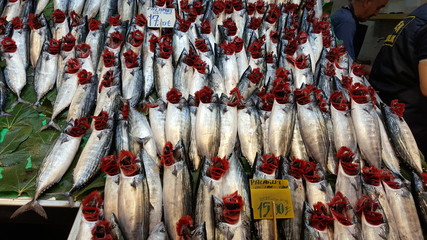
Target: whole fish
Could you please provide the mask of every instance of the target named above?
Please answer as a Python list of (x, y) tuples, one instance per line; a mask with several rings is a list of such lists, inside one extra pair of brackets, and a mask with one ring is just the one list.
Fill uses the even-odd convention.
[(53, 23), (51, 27), (52, 27), (51, 33), (52, 31), (52, 37), (57, 40), (61, 40), (64, 36), (70, 32), (70, 28), (68, 19), (64, 11), (60, 10), (62, 9), (54, 8), (57, 9), (52, 13), (52, 17)]
[(48, 124), (44, 125), (41, 129), (42, 131), (48, 127), (53, 127), (59, 131), (60, 129), (58, 125), (54, 121), (59, 114), (63, 111), (70, 106), (75, 92), (79, 85), (78, 76), (77, 72), (80, 70), (81, 66), (78, 60), (74, 58), (72, 58), (66, 63), (64, 72), (63, 83), (59, 89), (57, 95), (53, 104), (53, 109), (51, 119)]
[(220, 117), (220, 139), (218, 151), (217, 155), (222, 158), (230, 155), (233, 151), (236, 144), (237, 136), (237, 132), (238, 128), (236, 123), (238, 116), (238, 112), (237, 107), (232, 100), (227, 97), (224, 93), (221, 97), (220, 112), (219, 111)]
[(262, 133), (261, 122), (259, 112), (257, 108), (248, 103), (246, 107), (242, 109), (238, 109), (238, 120), (237, 124), (238, 130), (238, 136), (243, 156), (246, 158), (250, 166), (253, 166), (255, 159), (257, 153), (263, 153), (263, 138)]
[[(61, 40), (60, 45), (60, 50), (61, 50), (57, 60), (57, 68), (56, 87), (58, 90), (63, 81), (65, 65), (69, 59), (73, 58), (77, 58), (76, 53), (76, 39), (71, 32), (65, 35)], [(89, 54), (91, 53), (87, 51), (83, 54)], [(92, 72), (92, 70), (86, 69), (87, 70)], [(79, 49), (79, 53), (82, 52)], [(87, 68), (86, 65), (85, 68)]]
[(153, 133), (147, 118), (144, 114), (133, 107), (129, 107), (129, 124), (130, 130), (129, 135), (131, 152), (137, 154), (141, 151), (141, 147), (145, 149), (153, 160), (160, 166), (159, 158), (157, 154), (157, 150), (155, 141), (153, 137)]
[(53, 89), (56, 81), (57, 73), (58, 61), (60, 49), (60, 41), (56, 41), (55, 39), (50, 39), (49, 42), (45, 42), (43, 51), (39, 58), (35, 69), (34, 84), (35, 89), (37, 98), (34, 105), (38, 107), (41, 105), (40, 101), (49, 91)]
[(400, 103), (396, 100), (392, 100), (390, 107), (384, 104), (381, 104), (381, 107), (389, 135), (396, 150), (396, 152), (405, 163), (406, 163), (419, 174), (423, 173), (421, 158), (419, 150), (417, 144), (413, 135), (408, 125), (403, 117), (404, 108), (404, 104)]
[(334, 195), (332, 188), (330, 184), (327, 180), (322, 169), (319, 164), (312, 162), (307, 161), (308, 166), (307, 167), (304, 174), (306, 194), (308, 204), (314, 205), (319, 202), (326, 203), (330, 202)]
[(358, 200), (356, 210), (361, 216), (362, 238), (365, 239), (399, 239), (399, 236), (394, 236), (390, 234), (388, 222), (380, 203), (378, 201), (373, 199), (366, 195), (362, 195), (360, 199)]
[(100, 192), (94, 191), (84, 198), (82, 202), (81, 213), (83, 217), (81, 219), (80, 224), (78, 228), (78, 233), (76, 239), (87, 239), (92, 238), (92, 229), (94, 229), (99, 222), (102, 217), (102, 206), (103, 200), (102, 200)]
[(94, 100), (96, 99), (97, 87), (97, 81), (96, 76), (94, 76), (84, 68), (77, 73), (78, 81), (78, 85), (72, 97), (67, 117), (69, 120), (83, 117), (87, 117), (91, 114), (95, 104)]
[(122, 97), (128, 100), (131, 107), (134, 107), (139, 101), (140, 97), (142, 93), (144, 81), (142, 72), (142, 68), (139, 57), (133, 50), (130, 49), (123, 54), (123, 60), (124, 66), (122, 66), (122, 75), (121, 79), (122, 91)]
[(31, 201), (16, 210), (11, 216), (11, 219), (29, 210), (33, 210), (38, 214), (45, 218), (47, 218), (46, 212), (38, 202), (40, 195), (56, 183), (60, 181), (63, 176), (70, 166), (79, 148), (81, 140), (90, 126), (86, 117), (81, 119), (76, 119), (69, 122), (50, 149), (42, 162), (37, 175), (35, 194)]
[(163, 187), (163, 197), (164, 219), (166, 228), (170, 238), (175, 240), (179, 239), (176, 225), (181, 217), (186, 216), (191, 216), (193, 211), (191, 205), (192, 194), (191, 177), (184, 151), (185, 151), (182, 141), (179, 141), (174, 148), (171, 142), (167, 142), (164, 147), (161, 162), (164, 167), (163, 174), (163, 183), (175, 183), (175, 188)]
[(214, 92), (220, 96), (223, 94), (227, 95), (231, 93), (225, 93), (225, 81), (219, 69), (216, 65), (214, 65), (211, 72), (209, 73), (207, 81), (209, 86)]
[[(253, 173), (253, 179), (276, 179), (278, 175), (279, 164), (281, 160), (279, 156), (275, 156), (274, 154), (270, 155), (264, 154), (266, 155), (257, 155), (257, 158), (255, 162)], [(273, 239), (275, 234), (274, 231), (274, 225), (276, 220), (270, 219), (263, 219), (259, 220), (254, 220), (254, 224), (256, 231), (256, 235), (258, 239)]]
[(148, 115), (150, 124), (153, 134), (154, 139), (156, 143), (158, 154), (161, 154), (161, 151), (166, 142), (166, 135), (165, 130), (166, 116), (167, 104), (161, 99), (154, 100), (154, 99), (150, 97), (149, 103), (146, 104), (149, 108), (149, 113)]
[(95, 18), (98, 13), (102, 4), (102, 2), (101, 1), (93, 0), (86, 0), (85, 3), (82, 13), (83, 16), (87, 16), (88, 20), (89, 19)]
[(118, 208), (118, 194), (120, 178), (120, 171), (116, 155), (109, 155), (100, 159), (101, 165), (101, 170), (106, 173), (106, 177), (103, 197), (104, 201), (103, 206), (103, 210), (104, 216), (106, 221), (112, 222), (113, 214), (117, 216), (119, 215)]
[(157, 45), (154, 61), (154, 82), (156, 87), (157, 95), (163, 99), (167, 99), (166, 95), (169, 90), (173, 87), (173, 70), (174, 70), (172, 62), (172, 51), (169, 50), (172, 46), (171, 39), (166, 37), (161, 39)]
[(188, 105), (190, 113), (190, 121), (191, 127), (190, 132), (190, 140), (188, 150), (189, 160), (191, 164), (191, 169), (194, 170), (198, 170), (200, 166), (202, 157), (198, 154), (197, 147), (196, 134), (197, 136), (196, 125), (196, 120), (198, 107), (196, 104), (196, 99), (191, 95), (190, 94), (188, 101)]
[(301, 239), (302, 231), (303, 227), (304, 203), (306, 199), (305, 189), (303, 181), (303, 164), (306, 161), (294, 158), (291, 163), (288, 159), (282, 159), (282, 162), (280, 164), (280, 179), (288, 180), (288, 183), (291, 190), (291, 196), (294, 215), (294, 218), (284, 219), (279, 221), (280, 231), (284, 235), (286, 239), (293, 239), (297, 240)]
[[(329, 142), (328, 131), (325, 120), (323, 116), (320, 108), (316, 103), (313, 91), (312, 84), (305, 87), (294, 91), (297, 103), (297, 113), (301, 135), (308, 152), (313, 159), (318, 162), (325, 172), (327, 168), (327, 161), (329, 146)], [(317, 202), (309, 202), (312, 205)]]
[(387, 168), (397, 175), (400, 175), (400, 161), (396, 153), (395, 148), (392, 144), (392, 141), (386, 129), (385, 123), (381, 117), (380, 118), (379, 123), (381, 138), (382, 155), (382, 159)]
[[(187, 89), (188, 83), (187, 83), (189, 79), (193, 77), (194, 68), (187, 64), (189, 63), (187, 57), (189, 57), (189, 52), (185, 49), (183, 49), (177, 61), (176, 66), (174, 70), (173, 83), (173, 87), (175, 88), (182, 93), (185, 98), (188, 98), (190, 94), (189, 95), (189, 90)], [(190, 54), (192, 53), (191, 51)]]
[(225, 82), (225, 93), (228, 94), (237, 86), (239, 79), (239, 74), (237, 64), (236, 56), (234, 53), (235, 46), (233, 42), (228, 43), (224, 42), (216, 46), (216, 64), (215, 64), (218, 68), (220, 73), (222, 73), (223, 78)]
[(87, 16), (83, 16), (73, 11), (73, 12), (70, 13), (70, 23), (71, 27), (70, 32), (76, 39), (76, 43), (79, 44), (85, 42), (88, 32), (88, 20)]
[(160, 169), (158, 165), (150, 156), (144, 148), (141, 152), (140, 157), (142, 161), (144, 166), (145, 174), (147, 181), (149, 198), (149, 231), (151, 232), (155, 230), (157, 224), (162, 221), (163, 211), (163, 190), (161, 180), (161, 176)]
[(20, 102), (25, 103), (29, 103), (22, 99), (20, 95), (22, 90), (27, 82), (26, 71), (24, 63), (22, 58), (17, 50), (17, 46), (15, 41), (9, 37), (4, 37), (1, 42), (2, 48), (2, 58), (6, 60), (6, 65), (4, 69), (4, 75), (6, 82), (7, 86), (11, 89), (13, 93), (17, 95), (18, 100), (14, 105)]
[(195, 47), (198, 53), (197, 53), (200, 57), (202, 61), (206, 63), (206, 71), (208, 74), (211, 73), (213, 66), (215, 63), (215, 57), (214, 50), (212, 46), (205, 41), (207, 40), (202, 38), (198, 38), (196, 39), (195, 40)]
[(221, 192), (221, 187), (223, 179), (224, 174), (228, 171), (229, 167), (229, 163), (226, 157), (215, 157), (211, 159), (209, 158), (203, 158), (203, 161), (199, 178), (196, 195), (196, 202), (198, 203), (195, 208), (195, 224), (198, 225), (205, 222), (206, 226), (206, 233), (209, 238), (214, 236), (215, 226), (214, 218), (212, 208), (213, 210), (213, 205), (212, 196), (220, 196), (222, 191)]
[(88, 23), (89, 32), (88, 33), (85, 41), (91, 48), (91, 55), (92, 63), (94, 67), (94, 69), (98, 69), (98, 65), (101, 54), (104, 47), (103, 45), (105, 41), (105, 34), (104, 36), (105, 29), (105, 25), (98, 21), (94, 19), (90, 19)]
[(110, 116), (107, 112), (103, 112), (99, 115), (94, 117), (95, 124), (90, 135), (86, 144), (81, 153), (74, 169), (73, 170), (73, 184), (71, 188), (68, 192), (70, 194), (79, 189), (85, 185), (93, 178), (100, 168), (101, 164), (100, 159), (107, 155), (110, 149), (111, 144), (113, 135), (114, 123), (114, 114)]
[(172, 56), (174, 66), (175, 68), (178, 63), (178, 61), (183, 51), (186, 50), (187, 52), (190, 51), (190, 43), (188, 31), (191, 23), (189, 20), (181, 19), (177, 19), (174, 29), (174, 33), (172, 37), (172, 47), (173, 51)]
[(334, 224), (334, 239), (360, 239), (362, 230), (357, 217), (355, 213), (354, 209), (345, 195), (338, 191), (336, 191), (336, 194), (328, 204), (330, 210), (335, 219)]
[(156, 44), (158, 37), (160, 34), (157, 29), (153, 29), (147, 28), (143, 46), (142, 51), (143, 51), (142, 55), (143, 63), (143, 70), (145, 83), (144, 84), (144, 94), (143, 99), (147, 99), (149, 95), (153, 92), (155, 84), (155, 72), (154, 74), (155, 54)]
[(353, 209), (355, 208), (357, 200), (361, 197), (362, 191), (361, 185), (360, 170), (359, 160), (356, 158), (354, 153), (348, 148), (343, 146), (337, 152), (338, 166), (338, 170), (337, 177), (335, 185), (335, 193), (339, 192), (343, 194), (348, 200)]
[(118, 195), (119, 196), (118, 205), (119, 217), (118, 215), (119, 222), (122, 228), (125, 239), (147, 239), (149, 232), (148, 228), (149, 224), (149, 199), (147, 179), (140, 161), (142, 161), (130, 152), (122, 150), (119, 155), (119, 165), (121, 170), (121, 174)]
[(314, 84), (312, 68), (311, 67), (311, 63), (308, 56), (304, 54), (300, 54), (295, 57), (296, 58), (288, 57), (288, 62), (292, 63), (293, 68), (294, 80), (294, 84), (295, 88), (302, 88), (304, 84), (305, 85), (309, 85)]
[(384, 187), (388, 201), (395, 217), (398, 228), (400, 239), (423, 239), (423, 234), (422, 229), (413, 197), (409, 189), (405, 185), (403, 181), (397, 177), (394, 177), (391, 173), (387, 173), (382, 179), (382, 184)]
[(112, 71), (108, 71), (100, 80), (100, 86), (101, 86), (98, 90), (95, 110), (94, 111), (94, 115), (98, 115), (102, 111), (106, 111), (109, 115), (115, 112), (120, 104), (120, 86), (119, 88), (120, 81), (119, 74)]
[(20, 54), (23, 60), (25, 68), (27, 69), (29, 65), (30, 60), (29, 59), (29, 35), (30, 33), (29, 28), (27, 24), (28, 18), (26, 15), (25, 18), (23, 18), (17, 17), (13, 18), (9, 24), (12, 24), (13, 32), (11, 37), (16, 41), (18, 54), (19, 53)]
[(183, 97), (180, 92), (173, 88), (168, 93), (168, 103), (166, 111), (165, 132), (166, 136), (166, 140), (176, 145), (181, 139), (186, 150), (190, 144), (191, 130), (191, 122), (190, 113), (187, 100)]
[(271, 153), (277, 156), (286, 156), (289, 154), (296, 115), (296, 108), (293, 94), (290, 87), (290, 83), (286, 83), (280, 84), (278, 83), (274, 89), (275, 94), (275, 98), (271, 112), (269, 120), (269, 133), (268, 131), (269, 139), (269, 148)]
[(355, 83), (350, 90), (351, 98), (352, 118), (355, 129), (358, 144), (362, 158), (372, 165), (378, 168), (381, 166), (381, 137), (379, 125), (379, 119), (375, 111), (374, 103), (369, 94), (369, 88), (359, 83)]
[(219, 146), (220, 138), (220, 117), (219, 113), (218, 96), (213, 94), (213, 91), (209, 87), (205, 87), (196, 93), (196, 95), (200, 100), (199, 106), (197, 110), (196, 119), (196, 124), (195, 128), (196, 132), (196, 139), (197, 151), (200, 157), (204, 157), (211, 158), (217, 155)]
[(35, 67), (42, 50), (43, 43), (44, 43), (46, 39), (50, 39), (50, 29), (44, 14), (42, 13), (39, 15), (33, 14), (29, 14), (28, 19), (28, 25), (30, 28), (30, 40), (29, 40), (31, 48), (29, 49), (30, 61), (31, 64), (34, 69)]

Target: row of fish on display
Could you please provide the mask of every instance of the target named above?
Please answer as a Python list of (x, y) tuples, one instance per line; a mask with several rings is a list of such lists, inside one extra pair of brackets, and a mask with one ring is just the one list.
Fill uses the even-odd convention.
[[(51, 120), (44, 128), (52, 126), (62, 131), (40, 166), (34, 199), (16, 211), (12, 218), (30, 209), (47, 218), (37, 199), (52, 185), (59, 182), (74, 160), (84, 135), (91, 133), (73, 169), (73, 186), (65, 195), (73, 200), (72, 193), (86, 185), (103, 169), (107, 175), (103, 198), (92, 195), (82, 202), (85, 219), (93, 225), (81, 227), (81, 239), (89, 238), (95, 223), (105, 220), (96, 232), (97, 236), (120, 229), (115, 235), (130, 239), (198, 238), (203, 239), (273, 239), (273, 220), (252, 220), (247, 172), (243, 169), (242, 156), (253, 171), (252, 178), (280, 178), (289, 180), (295, 218), (278, 221), (280, 235), (287, 239), (358, 239), (362, 238), (422, 239), (421, 222), (426, 222), (427, 205), (423, 179), (422, 159), (412, 135), (403, 118), (404, 106), (396, 101), (387, 106), (380, 100), (363, 76), (360, 65), (351, 61), (344, 47), (336, 44), (326, 16), (322, 16), (321, 1), (295, 1), (277, 4), (261, 1), (158, 1), (154, 3), (138, 1), (108, 1), (92, 9), (93, 1), (82, 1), (53, 1), (55, 10), (50, 23), (37, 6), (36, 12), (15, 10), (0, 22), (1, 57), (6, 61), (0, 99), (2, 114), (5, 100), (4, 89), (8, 88), (22, 101), (20, 94), (26, 83), (26, 68), (34, 67), (34, 85), (37, 95), (35, 106), (39, 106), (45, 95), (55, 87), (58, 93), (53, 105)], [(151, 6), (176, 7), (177, 23), (173, 30), (147, 28), (144, 9)], [(407, 164), (413, 171), (417, 205), (400, 172), (400, 164)], [(66, 126), (62, 129), (54, 122), (62, 111), (68, 111)], [(335, 196), (327, 175), (336, 175)], [(7, 3), (5, 10), (16, 4), (33, 4), (23, 0)], [(199, 179), (192, 179), (192, 172), (199, 172)], [(140, 105), (144, 106), (148, 115), (139, 110)]]

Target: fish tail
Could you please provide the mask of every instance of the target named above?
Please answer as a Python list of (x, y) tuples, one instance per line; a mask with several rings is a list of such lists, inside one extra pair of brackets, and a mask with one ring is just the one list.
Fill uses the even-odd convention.
[(47, 128), (52, 127), (59, 131), (61, 131), (61, 130), (58, 124), (53, 121), (54, 120), (50, 120), (49, 123), (46, 124), (41, 127), (39, 131), (40, 132), (47, 129)]
[(10, 219), (12, 219), (23, 213), (28, 211), (31, 210), (35, 212), (44, 218), (47, 219), (47, 215), (45, 211), (41, 205), (39, 204), (37, 200), (31, 200), (31, 201), (17, 209), (10, 217)]
[(11, 116), (13, 115), (9, 113), (4, 111), (0, 111), (0, 117), (7, 116)]

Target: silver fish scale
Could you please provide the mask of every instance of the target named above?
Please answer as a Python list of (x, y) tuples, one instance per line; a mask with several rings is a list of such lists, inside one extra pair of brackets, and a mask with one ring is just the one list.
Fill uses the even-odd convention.
[(103, 209), (105, 220), (112, 222), (112, 216), (113, 214), (118, 215), (118, 195), (120, 179), (120, 174), (112, 175), (108, 175), (107, 173), (106, 177), (104, 189), (103, 200)]

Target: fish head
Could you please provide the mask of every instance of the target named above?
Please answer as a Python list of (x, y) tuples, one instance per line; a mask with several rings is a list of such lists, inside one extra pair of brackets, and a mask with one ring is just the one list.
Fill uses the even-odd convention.
[(133, 176), (137, 175), (140, 171), (140, 167), (138, 163), (137, 162), (137, 156), (132, 153), (129, 151), (125, 150), (121, 150), (119, 153), (118, 160), (118, 164), (122, 174), (125, 176)]
[(116, 155), (109, 155), (102, 158), (101, 159), (101, 170), (103, 171), (110, 176), (112, 176), (116, 175), (120, 173), (119, 167)]
[(214, 157), (213, 156), (211, 165), (207, 170), (206, 175), (215, 180), (220, 180), (225, 174), (228, 170), (230, 165), (229, 162), (225, 156), (222, 158), (218, 157)]

